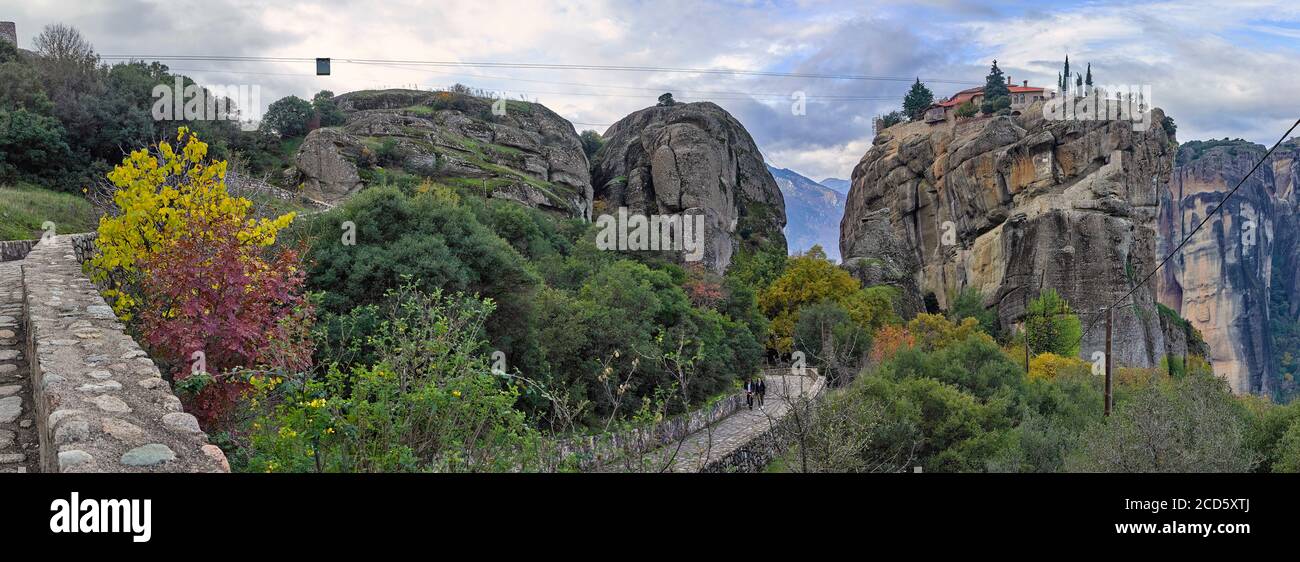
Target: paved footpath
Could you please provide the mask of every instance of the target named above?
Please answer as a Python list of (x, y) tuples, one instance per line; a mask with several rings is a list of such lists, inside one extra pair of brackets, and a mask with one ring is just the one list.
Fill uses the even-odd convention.
[(34, 407), (28, 360), (25, 348), (26, 337), (23, 313), (23, 291), (20, 261), (0, 262), (0, 473), (37, 472), (39, 465), (39, 450), (37, 430), (34, 423)]
[(743, 408), (719, 422), (688, 436), (678, 450), (676, 442), (663, 447), (650, 454), (646, 462), (646, 470), (657, 471), (668, 465), (668, 471), (681, 472), (698, 472), (710, 462), (719, 459), (760, 435), (783, 417), (790, 406), (786, 396), (797, 396), (803, 393), (814, 395), (822, 383), (822, 379), (809, 377), (789, 375), (770, 375), (765, 378), (768, 390), (764, 405), (761, 409), (756, 401), (753, 410)]

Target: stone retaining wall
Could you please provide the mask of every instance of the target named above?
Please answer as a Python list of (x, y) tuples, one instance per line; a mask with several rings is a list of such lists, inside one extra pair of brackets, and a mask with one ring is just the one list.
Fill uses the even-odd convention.
[(18, 240), (16, 241), (0, 241), (0, 262), (19, 260), (23, 259), (37, 242), (37, 240)]
[(154, 363), (129, 335), (94, 286), (82, 272), (81, 262), (93, 248), (93, 235), (61, 235), (34, 245), (24, 262), (28, 344), (43, 472), (229, 472), (229, 466), (220, 448), (210, 444), (193, 416), (182, 411), (181, 403)]

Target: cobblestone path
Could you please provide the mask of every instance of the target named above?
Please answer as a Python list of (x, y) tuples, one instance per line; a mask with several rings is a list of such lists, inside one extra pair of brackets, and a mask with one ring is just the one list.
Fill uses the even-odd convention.
[(26, 342), (21, 265), (21, 261), (0, 262), (0, 473), (37, 472), (39, 464), (39, 448), (37, 430), (34, 423), (34, 408), (31, 381), (25, 347)]

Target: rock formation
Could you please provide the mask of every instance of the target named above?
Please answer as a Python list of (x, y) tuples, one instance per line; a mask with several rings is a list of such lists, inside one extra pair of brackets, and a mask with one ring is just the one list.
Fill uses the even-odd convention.
[(343, 126), (316, 129), (307, 136), (294, 160), (307, 197), (330, 203), (338, 202), (366, 186), (380, 166), (390, 173), (394, 169), (450, 186), (480, 190), (487, 196), (510, 200), (568, 216), (590, 219), (592, 190), (586, 157), (572, 125), (542, 105), (518, 101), (498, 101), (465, 93), (389, 90), (352, 92), (334, 98), (347, 117)]
[[(1281, 379), (1278, 372), (1277, 355), (1287, 350), (1275, 349), (1270, 325), (1274, 320), (1295, 323), (1300, 297), (1297, 272), (1300, 267), (1300, 197), (1296, 192), (1297, 175), (1300, 171), (1300, 148), (1294, 142), (1284, 144), (1225, 202), (1225, 197), (1264, 155), (1267, 148), (1247, 141), (1189, 142), (1181, 147), (1172, 177), (1161, 194), (1160, 225), (1162, 255), (1174, 250), (1202, 220), (1223, 205), (1170, 261), (1160, 278), (1159, 301), (1184, 315), (1205, 337), (1216, 373), (1228, 380), (1235, 392), (1264, 394), (1277, 397), (1294, 392), (1294, 381)], [(1284, 305), (1278, 309), (1270, 306), (1271, 298)]]
[[(1127, 120), (1045, 121), (1039, 103), (1020, 114), (974, 118), (936, 124), (906, 123), (881, 131), (854, 171), (839, 240), (845, 267), (866, 284), (891, 284), (903, 290), (905, 313), (921, 312), (929, 300), (944, 308), (957, 290), (978, 289), (987, 307), (995, 307), (1003, 327), (1018, 324), (1024, 316), (1025, 295), (1036, 296), (1040, 287), (1056, 289), (1066, 298), (1087, 328), (1080, 351), (1084, 359), (1104, 347), (1104, 319), (1098, 311), (1130, 291), (1158, 262), (1156, 227), (1158, 192), (1168, 183), (1173, 161), (1172, 139), (1162, 127), (1163, 111), (1154, 109), (1146, 131), (1136, 131)], [(1115, 313), (1114, 335), (1116, 364), (1145, 367), (1157, 365), (1170, 347), (1165, 338), (1182, 331), (1167, 329), (1155, 308), (1155, 282), (1138, 289)]]
[(705, 264), (716, 271), (724, 271), (736, 251), (775, 248), (784, 253), (787, 244), (781, 230), (786, 224), (785, 203), (753, 140), (743, 126), (720, 106), (706, 102), (651, 107), (632, 113), (610, 127), (604, 135), (605, 144), (597, 154), (592, 173), (598, 213), (615, 213), (621, 206), (636, 214), (705, 214)]

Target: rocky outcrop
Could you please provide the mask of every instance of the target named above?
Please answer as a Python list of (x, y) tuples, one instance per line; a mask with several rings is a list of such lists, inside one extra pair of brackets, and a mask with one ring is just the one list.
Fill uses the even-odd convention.
[(619, 207), (627, 207), (632, 214), (705, 215), (704, 263), (716, 271), (723, 272), (736, 252), (776, 247), (783, 253), (787, 246), (782, 230), (786, 223), (785, 203), (752, 138), (739, 122), (715, 103), (702, 102), (651, 107), (632, 113), (610, 127), (604, 135), (605, 144), (596, 155), (592, 173), (599, 213), (615, 213)]
[[(978, 289), (987, 307), (996, 308), (1002, 326), (1018, 325), (1024, 314), (1024, 291), (1036, 295), (1040, 287), (1057, 289), (1080, 315), (1085, 326), (1100, 318), (1096, 313), (1131, 290), (1158, 262), (1156, 228), (1158, 192), (1168, 181), (1173, 161), (1171, 139), (1160, 125), (1164, 112), (1153, 110), (1147, 131), (1137, 131), (1126, 120), (1046, 121), (1037, 103), (1020, 114), (977, 118), (934, 124), (906, 123), (882, 131), (854, 170), (839, 239), (845, 267), (866, 284), (891, 284), (903, 290), (905, 313), (920, 312), (928, 299), (946, 308), (948, 299), (964, 288)], [(1115, 311), (1115, 358), (1119, 365), (1154, 366), (1167, 351), (1164, 326), (1155, 310), (1155, 286), (1151, 282), (1133, 293), (1124, 307)], [(1086, 358), (1105, 345), (1100, 322), (1084, 335), (1081, 355)]]
[(1235, 392), (1281, 396), (1294, 391), (1294, 381), (1280, 377), (1277, 354), (1287, 350), (1276, 349), (1271, 325), (1275, 321), (1295, 323), (1300, 296), (1296, 272), (1300, 265), (1300, 221), (1297, 216), (1296, 178), (1300, 165), (1300, 148), (1293, 142), (1281, 147), (1245, 181), (1231, 198), (1225, 197), (1265, 154), (1267, 148), (1247, 141), (1189, 142), (1181, 147), (1172, 177), (1162, 190), (1159, 223), (1162, 240), (1162, 255), (1173, 251), (1202, 220), (1211, 218), (1173, 257), (1160, 277), (1159, 301), (1177, 311), (1204, 335), (1216, 373), (1228, 380)]
[(499, 101), (464, 93), (387, 90), (353, 92), (334, 98), (347, 117), (343, 126), (312, 130), (298, 151), (295, 161), (307, 197), (328, 203), (338, 202), (380, 178), (403, 174), (496, 198), (506, 199), (567, 216), (590, 219), (592, 191), (587, 159), (572, 125), (542, 105), (518, 101)]

